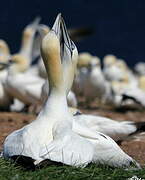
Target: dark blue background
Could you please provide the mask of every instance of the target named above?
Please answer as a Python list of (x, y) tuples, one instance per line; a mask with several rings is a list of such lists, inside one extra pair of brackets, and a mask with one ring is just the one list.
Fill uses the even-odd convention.
[(116, 55), (120, 58), (124, 58), (130, 65), (134, 65), (138, 61), (145, 61), (145, 0), (71, 0), (73, 1), (67, 0), (28, 0), (10, 0), (8, 1), (1, 1), (0, 8), (0, 38), (5, 39), (10, 46), (12, 53), (16, 52), (19, 48), (21, 38), (21, 34), (22, 30), (27, 23), (31, 22), (35, 16), (40, 15), (42, 18), (42, 23), (45, 23), (51, 26), (57, 14), (57, 13), (61, 12), (65, 19), (68, 27), (73, 27), (88, 26), (94, 28), (95, 34), (92, 36), (77, 44), (79, 51), (88, 51), (95, 55), (97, 55), (102, 58), (105, 54), (112, 53)]

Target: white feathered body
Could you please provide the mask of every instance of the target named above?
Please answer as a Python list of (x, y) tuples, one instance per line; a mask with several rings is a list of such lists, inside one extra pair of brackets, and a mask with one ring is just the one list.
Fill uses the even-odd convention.
[(6, 89), (9, 93), (12, 96), (18, 99), (24, 103), (27, 104), (34, 104), (40, 100), (41, 94), (41, 89), (44, 82), (45, 81), (41, 78), (32, 74), (28, 73), (20, 73), (11, 76), (10, 74), (4, 84)]

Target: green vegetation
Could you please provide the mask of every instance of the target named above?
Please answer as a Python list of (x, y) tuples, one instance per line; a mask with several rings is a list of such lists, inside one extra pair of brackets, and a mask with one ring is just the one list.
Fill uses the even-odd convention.
[(52, 165), (41, 169), (37, 169), (34, 171), (29, 171), (24, 169), (19, 166), (16, 166), (8, 161), (4, 160), (5, 159), (0, 158), (0, 180), (52, 180), (101, 180), (125, 180), (132, 177), (132, 176), (136, 176), (139, 178), (145, 179), (145, 169), (140, 170), (136, 171), (132, 171), (130, 170), (128, 171), (120, 169), (112, 169), (108, 167), (96, 167), (95, 163), (85, 168), (77, 168), (65, 166), (64, 165), (60, 166), (56, 166)]

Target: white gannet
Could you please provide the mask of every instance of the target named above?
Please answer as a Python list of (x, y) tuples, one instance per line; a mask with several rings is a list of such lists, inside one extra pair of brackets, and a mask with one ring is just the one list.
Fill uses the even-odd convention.
[(34, 43), (32, 51), (34, 57), (39, 57), (38, 62), (35, 66), (37, 67), (39, 76), (45, 79), (47, 78), (47, 75), (45, 67), (42, 59), (40, 55), (40, 47), (42, 40), (46, 34), (50, 31), (50, 29), (47, 25), (41, 24), (39, 24), (37, 28), (38, 34), (35, 34), (38, 36), (35, 36)]
[(35, 19), (34, 20), (34, 21), (26, 26), (23, 31), (22, 38), (21, 47), (18, 53), (19, 55), (23, 56), (28, 59), (29, 63), (29, 65), (31, 65), (33, 58), (33, 54), (32, 49), (33, 51), (33, 45), (35, 34), (37, 30), (40, 19), (41, 18), (37, 18)]
[(80, 95), (85, 95), (83, 94), (84, 90), (84, 81), (86, 81), (86, 75), (88, 71), (88, 67), (87, 69), (89, 63), (90, 63), (92, 58), (93, 58), (91, 54), (87, 52), (81, 52), (83, 53), (79, 53), (78, 58), (77, 69), (76, 74), (73, 85), (73, 89), (75, 93), (75, 94)]
[(105, 95), (108, 87), (107, 83), (109, 83), (106, 81), (101, 69), (100, 59), (94, 56), (88, 64), (87, 72), (81, 81), (82, 81), (83, 85), (83, 93), (87, 101), (88, 102), (92, 101), (95, 97), (96, 98), (100, 101), (98, 102), (103, 102), (105, 99)]
[(122, 78), (124, 71), (122, 71), (122, 70), (117, 64), (117, 58), (113, 55), (106, 55), (103, 60), (103, 72), (105, 76), (105, 78), (109, 81), (117, 80), (117, 81), (121, 79), (122, 79)]
[(41, 95), (41, 89), (44, 82), (44, 79), (40, 78), (40, 77), (30, 73), (31, 72), (27, 72), (27, 70), (29, 67), (29, 63), (26, 58), (18, 54), (16, 55), (11, 56), (11, 64), (8, 70), (8, 75), (6, 81), (3, 83), (5, 88), (10, 95), (14, 98), (16, 98), (22, 102), (27, 105), (35, 104), (38, 102), (39, 102)]
[(15, 131), (7, 137), (4, 143), (4, 157), (8, 158), (12, 158), (14, 156), (26, 156), (32, 158), (35, 165), (43, 160), (48, 159), (70, 165), (76, 166), (80, 166), (84, 167), (91, 162), (105, 164), (116, 167), (128, 167), (134, 164), (139, 168), (139, 165), (129, 156), (123, 152), (120, 148), (112, 139), (107, 136), (103, 134), (98, 132), (92, 131), (78, 124), (70, 113), (67, 105), (66, 96), (72, 85), (74, 77), (77, 60), (77, 50), (73, 42), (69, 38), (64, 22), (60, 14), (59, 14), (54, 24), (52, 29), (44, 39), (43, 38), (41, 49), (42, 57), (44, 61), (48, 75), (49, 82), (50, 88), (49, 95), (48, 99), (36, 120), (19, 130)]

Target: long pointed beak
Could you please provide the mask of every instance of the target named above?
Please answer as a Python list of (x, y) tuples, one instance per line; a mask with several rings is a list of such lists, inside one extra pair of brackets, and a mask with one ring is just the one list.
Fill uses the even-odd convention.
[(75, 49), (75, 45), (71, 39), (70, 38), (68, 34), (68, 33), (64, 20), (61, 15), (62, 14), (58, 14), (58, 15), (52, 28), (52, 31), (54, 31), (60, 42), (61, 52), (61, 58), (63, 62), (63, 59), (66, 59), (67, 56), (67, 59), (71, 59), (73, 50)]
[(74, 50), (75, 46), (75, 45), (71, 39), (70, 38), (66, 27), (65, 22), (63, 18), (61, 18), (62, 22), (61, 20), (62, 34), (62, 40), (67, 47), (68, 47), (71, 52)]
[(55, 33), (58, 38), (59, 40), (61, 35), (60, 33), (61, 33), (60, 29), (61, 19), (61, 14), (60, 12), (57, 16), (57, 17), (55, 21), (51, 30), (55, 32)]

